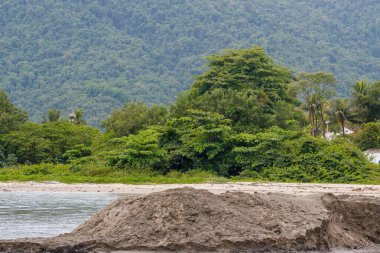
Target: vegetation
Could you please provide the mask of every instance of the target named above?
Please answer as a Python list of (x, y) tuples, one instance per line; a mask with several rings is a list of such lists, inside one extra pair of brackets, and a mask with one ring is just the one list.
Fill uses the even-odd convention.
[(67, 155), (75, 151), (80, 153), (84, 148), (89, 148), (94, 138), (99, 132), (97, 129), (86, 126), (79, 126), (67, 121), (60, 121), (56, 122), (50, 122), (39, 124), (29, 122), (22, 125), (19, 130), (0, 135), (0, 146), (3, 147), (3, 155), (6, 157), (16, 157), (18, 163), (25, 164), (33, 164), (45, 162), (51, 162), (55, 163), (59, 162), (63, 162), (68, 159)]
[(7, 95), (6, 95), (4, 91), (0, 90), (0, 134), (8, 133), (10, 131), (18, 129), (20, 125), (26, 121), (27, 119), (27, 114), (17, 108), (12, 104), (10, 102)]
[[(111, 111), (127, 102), (140, 101), (149, 104), (168, 104), (173, 101), (178, 92), (186, 90), (195, 75), (203, 72), (204, 56), (225, 48), (244, 48), (255, 44), (265, 47), (268, 53), (278, 61), (291, 67), (297, 72), (331, 72), (337, 77), (338, 83), (337, 95), (349, 96), (349, 88), (355, 80), (366, 79), (370, 81), (378, 79), (380, 74), (380, 22), (377, 17), (380, 12), (380, 2), (375, 0), (350, 0), (342, 1), (320, 0), (301, 1), (297, 0), (268, 0), (264, 1), (226, 0), (213, 1), (209, 0), (192, 1), (150, 0), (141, 1), (105, 0), (84, 1), (70, 0), (63, 1), (49, 0), (39, 1), (1, 0), (0, 8), (0, 87), (4, 89), (16, 105), (28, 111), (33, 121), (41, 122), (48, 109), (61, 110), (61, 117), (65, 118), (77, 108), (85, 110), (88, 124), (97, 126)], [(285, 78), (290, 75), (286, 72), (272, 77)], [(206, 82), (209, 77), (201, 76), (197, 82)], [(244, 81), (236, 75), (229, 80)], [(215, 87), (222, 88), (223, 84), (215, 82)], [(241, 99), (245, 94), (237, 94)], [(257, 85), (269, 85), (264, 82)]]
[[(323, 73), (302, 73), (296, 78), (298, 79), (295, 85), (295, 89), (299, 94), (308, 112), (308, 119), (311, 126), (311, 134), (314, 136), (318, 136), (321, 132), (324, 137), (326, 132), (325, 127), (325, 105), (328, 99), (335, 95), (336, 81), (335, 77), (330, 73)], [(337, 115), (340, 115), (337, 110)]]
[(353, 142), (363, 150), (372, 149), (380, 149), (380, 123), (379, 121), (377, 122), (371, 122), (363, 125), (362, 128), (357, 131), (352, 137)]
[(131, 134), (136, 134), (138, 131), (151, 125), (162, 125), (165, 121), (167, 117), (168, 112), (166, 107), (154, 105), (150, 107), (140, 102), (134, 102), (125, 104), (122, 108), (113, 111), (109, 117), (101, 124), (108, 132), (112, 132), (119, 137)]
[(11, 180), (24, 181), (49, 181), (53, 180), (68, 183), (115, 183), (138, 184), (142, 184), (177, 183), (194, 183), (217, 182), (227, 182), (227, 179), (205, 171), (191, 171), (187, 173), (171, 172), (165, 175), (156, 172), (148, 171), (131, 171), (113, 170), (109, 168), (90, 166), (92, 167), (81, 167), (81, 169), (70, 165), (58, 164), (40, 164), (36, 165), (26, 165), (14, 167), (10, 167), (0, 170), (0, 181), (7, 181)]
[[(379, 183), (380, 166), (370, 162), (361, 149), (379, 147), (379, 122), (373, 121), (376, 117), (378, 82), (356, 82), (349, 99), (334, 99), (336, 80), (332, 74), (323, 72), (304, 73), (294, 76), (289, 69), (274, 62), (258, 45), (247, 49), (231, 50), (208, 57), (208, 70), (197, 76), (190, 89), (181, 94), (169, 110), (162, 106), (154, 105), (150, 106), (137, 102), (128, 103), (112, 112), (102, 124), (105, 128), (103, 133), (97, 129), (86, 125), (84, 119), (84, 110), (77, 109), (67, 118), (61, 118), (58, 110), (48, 110), (48, 121), (38, 124), (22, 120), (0, 135), (0, 180), (59, 180), (65, 182), (100, 182), (159, 183), (221, 181), (228, 180), (349, 183)], [(1, 103), (22, 115), (20, 111), (12, 105), (4, 94)], [(355, 135), (347, 136), (344, 130), (349, 127), (357, 130)], [(327, 134), (331, 134), (330, 129), (337, 132), (334, 139), (327, 141)], [(358, 86), (366, 91), (359, 94)]]

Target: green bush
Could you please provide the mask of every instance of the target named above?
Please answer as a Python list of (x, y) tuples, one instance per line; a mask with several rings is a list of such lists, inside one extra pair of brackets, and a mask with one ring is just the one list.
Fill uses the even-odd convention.
[(22, 125), (19, 130), (0, 135), (0, 144), (4, 149), (4, 155), (8, 156), (12, 154), (17, 157), (17, 162), (23, 164), (34, 164), (46, 162), (56, 162), (67, 161), (72, 156), (72, 158), (86, 155), (90, 152), (89, 148), (95, 136), (99, 134), (99, 130), (88, 126), (79, 125), (73, 124), (67, 121), (59, 121), (55, 122), (50, 122), (42, 124), (38, 124), (29, 122)]
[(379, 121), (377, 122), (372, 122), (365, 124), (351, 137), (354, 143), (359, 146), (362, 150), (373, 149), (380, 149), (380, 123)]
[(237, 135), (234, 139), (236, 145), (232, 151), (234, 155), (236, 164), (242, 168), (241, 177), (252, 177), (266, 180), (283, 181), (318, 182), (327, 182), (346, 183), (351, 182), (364, 181), (371, 177), (375, 172), (372, 166), (361, 150), (349, 141), (345, 139), (338, 139), (331, 141), (326, 140), (309, 136), (299, 136), (300, 133), (286, 131), (267, 132), (254, 135), (242, 134)]

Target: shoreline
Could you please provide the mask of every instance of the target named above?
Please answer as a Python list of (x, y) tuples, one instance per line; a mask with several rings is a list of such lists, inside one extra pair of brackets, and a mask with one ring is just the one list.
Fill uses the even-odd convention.
[(119, 184), (104, 184), (84, 183), (68, 184), (52, 181), (48, 182), (0, 182), (0, 192), (73, 192), (104, 193), (130, 194), (137, 195), (144, 195), (155, 192), (163, 191), (169, 189), (185, 187), (191, 187), (197, 189), (204, 189), (216, 194), (219, 194), (228, 191), (238, 191), (250, 193), (276, 193), (300, 195), (307, 195), (321, 193), (332, 193), (338, 195), (360, 195), (365, 196), (380, 197), (380, 185), (361, 185), (339, 184), (296, 183), (257, 183), (247, 182), (225, 183), (211, 183), (189, 184), (151, 184), (141, 185)]

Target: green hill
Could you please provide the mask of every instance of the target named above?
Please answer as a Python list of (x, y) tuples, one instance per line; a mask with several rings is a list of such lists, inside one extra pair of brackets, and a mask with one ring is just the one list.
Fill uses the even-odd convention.
[(7, 92), (14, 103), (28, 111), (33, 120), (40, 121), (49, 108), (61, 109), (66, 115), (77, 107), (84, 108), (88, 122), (95, 125), (113, 109), (128, 101), (138, 100), (146, 102), (167, 104), (174, 99), (177, 93), (188, 88), (193, 76), (201, 72), (204, 56), (215, 53), (224, 48), (241, 48), (257, 44), (267, 48), (268, 53), (278, 61), (298, 71), (331, 71), (337, 76), (340, 83), (338, 92), (343, 96), (348, 94), (350, 86), (355, 79), (380, 79), (380, 0), (254, 0), (183, 1), (167, 0), (147, 0), (143, 1), (121, 0), (2, 0), (0, 4), (0, 86)]

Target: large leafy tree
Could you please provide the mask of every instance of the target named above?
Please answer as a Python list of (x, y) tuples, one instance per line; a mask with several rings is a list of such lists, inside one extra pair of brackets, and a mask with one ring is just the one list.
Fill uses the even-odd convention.
[(17, 129), (18, 127), (28, 119), (26, 112), (23, 111), (15, 107), (9, 100), (7, 95), (4, 91), (0, 90), (0, 134), (9, 132), (9, 131)]
[(270, 103), (280, 99), (287, 99), (286, 86), (291, 81), (292, 77), (290, 70), (276, 63), (265, 53), (263, 48), (258, 46), (254, 46), (248, 49), (232, 50), (226, 50), (222, 55), (213, 55), (206, 58), (210, 61), (207, 63), (208, 70), (196, 78), (193, 87), (200, 95), (216, 88), (242, 90), (249, 89), (254, 90), (261, 100)]
[(287, 68), (275, 63), (264, 51), (261, 47), (256, 46), (246, 49), (224, 51), (221, 55), (215, 55), (208, 57), (209, 62), (207, 65), (209, 69), (197, 77), (193, 85), (190, 90), (179, 97), (175, 106), (173, 106), (171, 111), (173, 115), (186, 115), (187, 109), (201, 109), (204, 111), (218, 113), (231, 120), (235, 130), (242, 131), (257, 131), (276, 125), (283, 127), (287, 126), (286, 121), (293, 121), (299, 122), (302, 118), (302, 114), (296, 110), (294, 97), (289, 91), (289, 84), (292, 79), (292, 74)]

